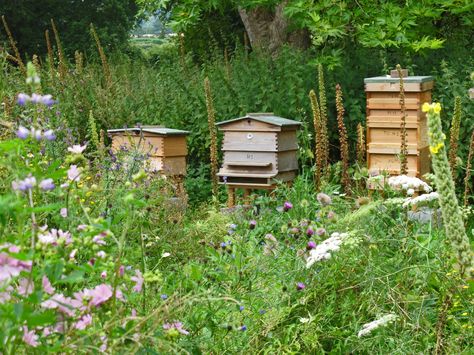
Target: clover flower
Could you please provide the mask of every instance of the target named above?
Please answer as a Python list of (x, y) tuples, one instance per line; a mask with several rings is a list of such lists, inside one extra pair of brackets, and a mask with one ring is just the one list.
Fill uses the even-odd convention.
[(316, 199), (317, 197), (318, 202), (323, 206), (326, 206), (331, 204), (332, 202), (332, 200), (330, 196), (324, 193), (318, 193)]
[(361, 337), (369, 334), (374, 330), (380, 327), (387, 325), (387, 324), (392, 322), (398, 318), (395, 314), (389, 314), (369, 323), (364, 324), (362, 328), (358, 333), (358, 337)]
[(287, 201), (286, 201), (283, 206), (283, 211), (286, 212), (293, 208), (293, 206), (291, 202)]

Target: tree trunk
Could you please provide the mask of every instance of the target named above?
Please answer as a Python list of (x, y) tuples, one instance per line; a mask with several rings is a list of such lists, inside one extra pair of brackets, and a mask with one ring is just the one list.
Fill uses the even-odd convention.
[(288, 44), (299, 49), (305, 49), (309, 47), (310, 41), (309, 33), (306, 29), (289, 31), (289, 20), (284, 16), (283, 12), (288, 0), (284, 0), (273, 9), (262, 7), (257, 7), (250, 9), (239, 8), (239, 13), (250, 41), (252, 48), (265, 50), (269, 51), (272, 55), (276, 55), (284, 44)]

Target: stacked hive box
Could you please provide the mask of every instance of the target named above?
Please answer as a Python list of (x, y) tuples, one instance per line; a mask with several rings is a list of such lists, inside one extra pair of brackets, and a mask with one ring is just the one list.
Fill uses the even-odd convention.
[(150, 170), (158, 172), (163, 175), (170, 176), (181, 176), (186, 174), (186, 157), (187, 153), (186, 136), (189, 132), (185, 131), (154, 126), (144, 126), (139, 128), (116, 129), (108, 130), (108, 134), (112, 137), (112, 148), (115, 153), (123, 147), (127, 149), (136, 149), (143, 154), (149, 156), (148, 162)]
[[(400, 159), (399, 159), (401, 140), (400, 131), (402, 113), (400, 103), (400, 91), (399, 78), (391, 77), (374, 77), (364, 79), (367, 98), (367, 152), (368, 168), (371, 175), (379, 174), (384, 171), (392, 175), (400, 175)], [(408, 165), (408, 175), (419, 177), (430, 171), (430, 163), (427, 120), (426, 115), (421, 109), (424, 102), (431, 102), (431, 90), (434, 84), (432, 76), (413, 76), (404, 78), (407, 141), (408, 155), (407, 159)]]
[[(273, 189), (277, 181), (287, 182), (294, 179), (298, 168), (297, 155), (298, 146), (296, 132), (301, 123), (299, 122), (275, 116), (270, 113), (257, 113), (216, 124), (224, 133), (223, 147), (224, 159), (223, 165), (218, 174), (222, 183), (228, 186), (230, 194), (233, 194), (235, 188), (246, 188), (246, 193), (253, 188)], [(229, 194), (229, 199), (234, 199)]]

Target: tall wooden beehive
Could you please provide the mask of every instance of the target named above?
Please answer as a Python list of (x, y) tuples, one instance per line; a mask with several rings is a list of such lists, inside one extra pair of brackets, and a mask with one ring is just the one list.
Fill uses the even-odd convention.
[[(398, 77), (384, 76), (364, 79), (367, 99), (367, 159), (369, 172), (373, 175), (378, 174), (384, 171), (392, 175), (400, 175), (400, 170), (401, 120), (402, 114), (400, 102), (400, 86)], [(430, 162), (427, 119), (421, 108), (424, 102), (431, 102), (431, 93), (434, 83), (433, 78), (429, 76), (410, 76), (403, 78), (404, 84), (406, 115), (406, 122), (408, 157), (408, 175), (419, 177), (430, 171)]]
[(231, 186), (242, 187), (269, 188), (275, 185), (276, 180), (286, 182), (294, 179), (298, 168), (297, 153), (298, 148), (296, 131), (302, 123), (276, 116), (271, 113), (251, 113), (246, 116), (218, 123), (219, 129), (224, 132), (223, 146), (224, 158), (223, 165), (218, 174), (222, 183)]
[(108, 134), (112, 137), (112, 148), (115, 153), (123, 147), (127, 149), (136, 149), (142, 153), (149, 156), (148, 163), (151, 171), (155, 171), (167, 176), (180, 176), (186, 174), (186, 159), (187, 153), (186, 136), (189, 132), (180, 130), (154, 126), (145, 126), (140, 127), (121, 129), (114, 129), (108, 130)]

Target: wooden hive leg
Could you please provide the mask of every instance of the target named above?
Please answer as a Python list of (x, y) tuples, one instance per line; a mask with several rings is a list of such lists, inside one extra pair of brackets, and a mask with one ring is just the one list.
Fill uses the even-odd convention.
[(229, 187), (227, 187), (228, 198), (227, 203), (228, 207), (231, 208), (235, 206), (235, 188)]
[(253, 190), (249, 188), (245, 188), (244, 191), (244, 196), (243, 194), (244, 200), (244, 204), (250, 204), (250, 196), (252, 191)]

